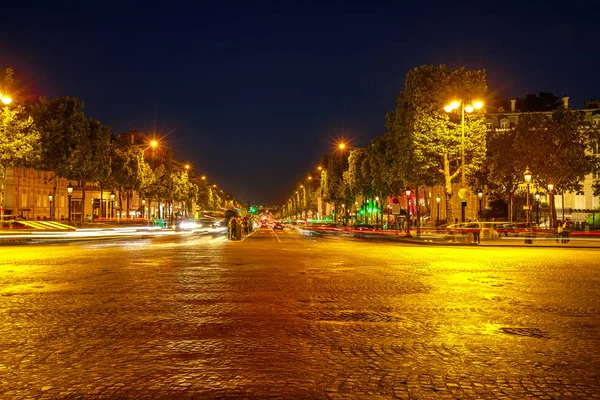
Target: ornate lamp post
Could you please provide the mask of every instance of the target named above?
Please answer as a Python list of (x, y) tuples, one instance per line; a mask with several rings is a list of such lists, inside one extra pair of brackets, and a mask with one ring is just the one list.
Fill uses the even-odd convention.
[(408, 237), (412, 237), (410, 231), (410, 219), (411, 221), (410, 214), (410, 201), (411, 189), (407, 188), (405, 192), (407, 197), (407, 210), (406, 229), (406, 233), (405, 237), (410, 238)]
[(110, 218), (111, 220), (114, 216), (114, 207), (115, 195), (114, 191), (111, 191), (110, 195), (111, 203), (111, 207)]
[(437, 220), (436, 220), (438, 225), (439, 225), (440, 217), (440, 204), (441, 198), (437, 195), (435, 201), (436, 199), (437, 207)]
[(478, 192), (477, 196), (479, 201), (479, 214), (478, 218), (480, 222), (481, 221), (482, 207), (482, 202), (483, 194), (482, 192)]
[(554, 228), (554, 193), (553, 188), (554, 190), (554, 186), (552, 183), (548, 183), (547, 188), (548, 188), (549, 196), (549, 207), (550, 217), (549, 215), (550, 228)]
[[(465, 176), (465, 112), (470, 113), (483, 107), (483, 102), (476, 100), (469, 104), (465, 104), (465, 101), (462, 99), (453, 101), (449, 104), (444, 107), (444, 111), (448, 113), (452, 112), (460, 107), (461, 109), (461, 187), (466, 189)], [(461, 205), (462, 210), (461, 217), (464, 223), (465, 215), (466, 199), (462, 199)]]
[(379, 198), (377, 195), (375, 198), (375, 202), (374, 211), (376, 215), (376, 221), (375, 225), (376, 229), (378, 229), (378, 225), (379, 223), (378, 219), (379, 215)]
[(48, 197), (49, 203), (49, 219), (52, 220), (52, 207), (53, 197), (52, 193), (49, 193)]
[(526, 219), (527, 227), (529, 227), (531, 219), (530, 216), (530, 183), (532, 176), (531, 172), (527, 167), (526, 170), (524, 174), (524, 179), (526, 183), (527, 187), (527, 196), (526, 200), (527, 214)]
[(537, 193), (535, 194), (536, 202), (536, 226), (539, 226), (539, 205), (540, 197), (541, 197), (539, 193)]
[(71, 218), (72, 214), (71, 207), (71, 201), (73, 189), (73, 188), (70, 181), (67, 187), (68, 205), (68, 221), (70, 225), (71, 223)]
[(526, 220), (527, 237), (526, 236), (525, 243), (531, 245), (532, 241), (529, 230), (530, 230), (530, 220), (531, 222), (530, 213), (530, 183), (532, 176), (531, 172), (527, 167), (526, 170), (524, 174), (524, 179), (526, 183), (527, 187), (527, 191), (526, 206), (527, 207)]

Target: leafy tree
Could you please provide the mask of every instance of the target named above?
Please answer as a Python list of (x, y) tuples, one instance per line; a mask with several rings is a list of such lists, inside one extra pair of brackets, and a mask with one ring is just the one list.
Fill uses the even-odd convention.
[[(432, 183), (441, 181), (445, 188), (447, 210), (446, 214), (449, 221), (453, 220), (451, 202), (453, 194), (452, 181), (458, 181), (461, 174), (461, 116), (456, 113), (447, 113), (442, 109), (446, 103), (457, 98), (466, 101), (481, 98), (487, 90), (485, 72), (481, 70), (450, 69), (442, 65), (438, 67), (426, 65), (414, 69), (407, 74), (404, 91), (400, 93), (396, 110), (391, 116), (391, 132), (397, 144), (395, 149), (397, 162), (401, 164), (395, 168), (406, 180), (416, 186), (425, 184), (425, 179)], [(465, 114), (464, 135), (465, 175), (470, 176), (476, 172), (484, 162), (486, 145), (485, 141), (486, 129), (482, 113)]]
[[(82, 201), (85, 205), (86, 197), (86, 191), (85, 187), (87, 182), (100, 182), (111, 176), (110, 142), (112, 137), (110, 129), (94, 119), (89, 118), (85, 120), (84, 129), (72, 132), (74, 140), (74, 145), (65, 165), (61, 166), (62, 173), (60, 174), (66, 178), (79, 181), (82, 189)], [(82, 215), (82, 222), (84, 219), (84, 215)]]
[(515, 135), (513, 131), (507, 131), (497, 132), (492, 130), (488, 134), (487, 138), (486, 163), (471, 177), (470, 184), (473, 187), (485, 189), (488, 194), (494, 197), (506, 200), (509, 206), (509, 220), (513, 220), (514, 201), (515, 195), (524, 179), (523, 175), (526, 168), (525, 161), (515, 149)]
[(355, 149), (350, 152), (348, 159), (348, 170), (343, 173), (343, 179), (352, 196), (356, 196), (364, 194), (370, 190), (370, 177), (363, 174), (363, 163), (367, 156), (367, 153), (365, 149)]
[(56, 198), (56, 184), (58, 176), (69, 178), (71, 170), (71, 156), (79, 144), (80, 138), (89, 126), (83, 112), (84, 104), (75, 98), (63, 97), (50, 100), (42, 97), (32, 110), (32, 116), (41, 134), (40, 141), (43, 145), (40, 159), (35, 168), (53, 172), (54, 194)]
[(0, 107), (0, 221), (3, 220), (5, 200), (5, 193), (6, 171), (10, 169), (37, 161), (40, 154), (40, 135), (34, 123), (33, 119), (25, 110), (21, 105), (15, 105), (11, 107)]
[[(600, 160), (594, 153), (599, 143), (600, 133), (599, 128), (584, 120), (584, 114), (578, 111), (563, 109), (558, 109), (549, 117), (542, 114), (525, 114), (520, 117), (515, 129), (513, 151), (519, 154), (521, 166), (525, 165), (529, 167), (532, 173), (532, 183), (546, 188), (548, 183), (553, 183), (555, 193), (580, 192), (583, 188), (584, 176), (600, 169)], [(556, 212), (552, 206), (551, 222), (556, 220)]]

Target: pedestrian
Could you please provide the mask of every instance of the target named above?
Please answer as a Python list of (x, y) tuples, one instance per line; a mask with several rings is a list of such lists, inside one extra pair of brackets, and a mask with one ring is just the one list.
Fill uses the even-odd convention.
[(556, 223), (556, 243), (559, 243), (559, 239), (562, 243), (563, 226), (563, 222), (561, 220), (557, 220)]
[(236, 219), (235, 234), (236, 240), (241, 240), (242, 238), (242, 229), (241, 218), (238, 216)]
[(565, 244), (569, 241), (568, 237), (570, 229), (569, 221), (568, 221), (565, 219), (562, 224), (562, 238), (561, 242)]
[(245, 217), (241, 219), (242, 235), (247, 236), (247, 217), (246, 219)]
[(478, 222), (476, 218), (473, 224), (473, 241), (474, 243), (479, 245), (480, 243), (480, 232), (481, 226), (479, 222)]
[(229, 240), (235, 240), (235, 217), (231, 217), (228, 222), (228, 229), (229, 227), (228, 236)]

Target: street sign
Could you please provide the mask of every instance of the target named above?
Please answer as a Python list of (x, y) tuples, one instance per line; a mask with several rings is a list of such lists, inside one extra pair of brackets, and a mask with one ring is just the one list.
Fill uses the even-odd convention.
[(529, 207), (526, 205), (524, 205), (523, 208), (523, 210), (529, 210), (527, 209), (531, 210), (532, 208), (531, 204)]
[(392, 207), (392, 213), (395, 214), (400, 214), (400, 206), (398, 204), (394, 204)]
[(396, 197), (395, 196), (392, 200), (393, 203), (395, 204), (399, 204), (399, 199)]

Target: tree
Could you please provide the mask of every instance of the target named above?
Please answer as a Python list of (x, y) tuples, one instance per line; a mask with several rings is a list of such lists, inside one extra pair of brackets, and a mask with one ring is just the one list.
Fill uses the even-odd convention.
[(472, 187), (486, 188), (487, 193), (493, 196), (506, 199), (509, 206), (509, 220), (513, 221), (514, 197), (524, 179), (523, 175), (526, 168), (526, 160), (524, 160), (519, 152), (515, 151), (515, 136), (514, 131), (506, 131), (498, 132), (493, 130), (488, 133), (487, 140), (486, 163), (474, 174), (469, 182)]
[[(482, 98), (487, 89), (485, 71), (481, 70), (450, 69), (442, 65), (438, 67), (426, 65), (414, 69), (407, 74), (404, 90), (400, 93), (396, 110), (392, 115), (391, 132), (399, 146), (395, 149), (397, 162), (403, 164), (397, 167), (409, 182), (423, 184), (426, 178), (433, 182), (443, 182), (445, 189), (448, 221), (453, 220), (451, 201), (453, 195), (452, 182), (457, 181), (461, 174), (461, 117), (455, 113), (448, 114), (442, 109), (450, 100), (459, 99), (466, 101)], [(465, 114), (464, 150), (465, 154), (465, 174), (469, 176), (476, 172), (484, 162), (486, 145), (485, 141), (486, 129), (482, 113)]]
[[(72, 150), (68, 156), (65, 164), (60, 167), (62, 177), (79, 181), (82, 189), (82, 203), (85, 204), (86, 198), (86, 182), (92, 182), (96, 183), (105, 181), (111, 177), (111, 172), (110, 143), (112, 135), (110, 129), (94, 119), (89, 118), (85, 120), (83, 129), (72, 132), (73, 144)], [(83, 223), (84, 218), (83, 212), (81, 217)]]
[[(594, 154), (600, 141), (600, 132), (599, 128), (586, 121), (582, 112), (565, 109), (558, 109), (549, 116), (541, 114), (522, 114), (515, 128), (513, 151), (520, 155), (520, 165), (529, 167), (533, 175), (532, 183), (545, 188), (551, 182), (554, 186), (554, 192), (562, 194), (569, 192), (580, 192), (583, 188), (583, 182), (585, 175), (600, 170), (600, 159)], [(557, 217), (553, 206), (551, 212), (551, 221), (555, 221)]]
[(4, 215), (6, 171), (15, 167), (31, 163), (38, 160), (40, 153), (40, 134), (35, 125), (32, 117), (26, 113), (25, 109), (20, 105), (15, 105), (11, 107), (0, 107), (0, 221), (3, 221)]

